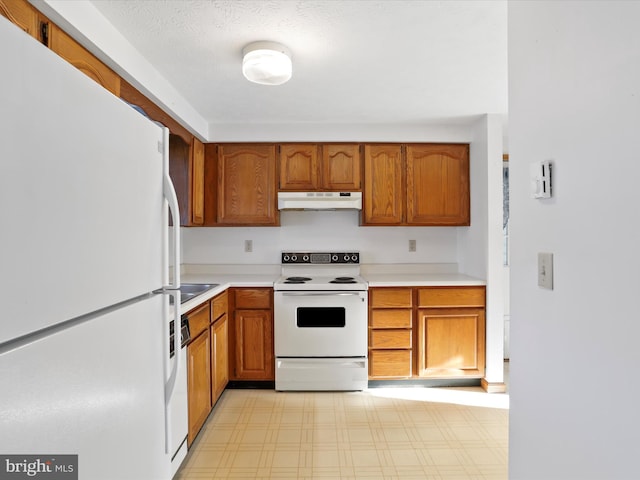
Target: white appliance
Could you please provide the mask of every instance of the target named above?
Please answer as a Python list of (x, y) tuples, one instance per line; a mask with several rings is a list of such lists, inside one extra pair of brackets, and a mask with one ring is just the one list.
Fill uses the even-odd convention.
[(320, 192), (278, 192), (278, 210), (362, 210), (362, 192)]
[[(98, 85), (0, 15), (0, 225), (0, 298), (2, 306), (0, 341), (0, 455), (77, 455), (79, 478), (97, 480), (130, 479), (169, 480), (186, 453), (187, 418), (185, 369), (177, 361), (182, 355), (169, 356), (169, 320), (180, 320), (179, 293), (170, 307), (168, 294), (154, 294), (162, 287), (179, 288), (179, 231), (168, 227), (167, 198), (171, 200), (173, 218), (179, 218), (175, 196), (168, 175), (168, 133)], [(184, 392), (182, 410), (173, 409), (178, 391)], [(174, 284), (169, 284), (169, 253), (174, 264)], [(179, 336), (175, 335), (176, 348), (180, 349)]]
[(282, 252), (282, 276), (274, 284), (274, 347), (276, 360), (275, 381), (276, 390), (320, 391), (325, 390), (340, 391), (363, 390), (367, 388), (368, 382), (367, 335), (368, 284), (359, 274), (359, 252), (340, 253), (332, 252)]

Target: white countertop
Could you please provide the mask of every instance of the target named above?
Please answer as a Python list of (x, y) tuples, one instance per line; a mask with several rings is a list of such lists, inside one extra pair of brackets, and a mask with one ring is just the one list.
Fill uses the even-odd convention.
[[(274, 282), (281, 276), (279, 266), (258, 266), (241, 266), (235, 270), (231, 265), (223, 268), (215, 266), (208, 268), (187, 266), (181, 279), (182, 283), (209, 283), (218, 285), (214, 288), (182, 304), (181, 309), (183, 313), (187, 312), (231, 287), (273, 287)], [(447, 269), (409, 268), (403, 268), (397, 265), (391, 268), (370, 266), (361, 273), (363, 277), (368, 283), (369, 287), (402, 286), (476, 286), (487, 285), (484, 280), (463, 274), (447, 271)]]
[(188, 274), (182, 275), (181, 283), (201, 283), (218, 284), (218, 286), (199, 295), (182, 304), (181, 309), (183, 313), (187, 312), (231, 287), (273, 287), (274, 281), (280, 276), (271, 274), (240, 274), (218, 273), (200, 273), (196, 274)]
[(486, 285), (485, 281), (480, 279), (462, 274), (454, 273), (382, 273), (372, 274), (370, 273), (363, 277), (368, 281), (369, 287), (400, 286), (469, 286)]

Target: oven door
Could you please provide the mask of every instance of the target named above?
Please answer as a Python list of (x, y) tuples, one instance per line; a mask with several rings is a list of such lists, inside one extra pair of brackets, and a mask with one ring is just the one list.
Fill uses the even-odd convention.
[(276, 291), (274, 301), (274, 342), (275, 357), (367, 357), (367, 291)]

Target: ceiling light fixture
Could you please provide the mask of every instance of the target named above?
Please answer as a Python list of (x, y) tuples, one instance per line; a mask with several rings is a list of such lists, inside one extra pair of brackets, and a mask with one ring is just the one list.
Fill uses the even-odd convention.
[(292, 72), (292, 65), (290, 52), (288, 48), (278, 43), (265, 41), (254, 42), (244, 47), (243, 52), (243, 59), (242, 70), (245, 77), (252, 82), (265, 85), (280, 85), (286, 82), (291, 78)]

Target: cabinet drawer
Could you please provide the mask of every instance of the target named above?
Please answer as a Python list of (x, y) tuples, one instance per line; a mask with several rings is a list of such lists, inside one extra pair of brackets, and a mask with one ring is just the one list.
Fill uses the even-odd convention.
[(204, 330), (209, 328), (210, 320), (210, 305), (208, 301), (207, 303), (198, 307), (187, 314), (189, 321), (190, 337), (194, 339)]
[(373, 309), (370, 314), (370, 326), (373, 328), (411, 328), (412, 324), (412, 310), (408, 309)]
[(371, 350), (369, 353), (369, 373), (370, 377), (385, 377), (389, 378), (396, 377), (410, 377), (412, 373), (411, 370), (412, 350)]
[(211, 320), (214, 321), (219, 318), (223, 315), (228, 312), (228, 295), (226, 291), (216, 296), (212, 301), (212, 311)]
[(411, 330), (394, 330), (389, 329), (385, 330), (370, 330), (369, 341), (369, 347), (376, 349), (410, 349), (412, 345), (411, 336)]
[(463, 307), (478, 306), (485, 306), (485, 286), (479, 286), (477, 287), (443, 287), (421, 288), (418, 291), (418, 301), (420, 307), (452, 307), (459, 306)]
[(237, 309), (271, 309), (272, 289), (268, 288), (260, 289), (246, 289), (242, 288), (235, 291), (235, 305)]
[(393, 307), (412, 307), (412, 288), (372, 288), (369, 292), (371, 299), (371, 306), (375, 308), (386, 307), (392, 308)]

